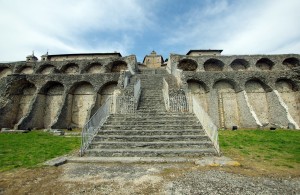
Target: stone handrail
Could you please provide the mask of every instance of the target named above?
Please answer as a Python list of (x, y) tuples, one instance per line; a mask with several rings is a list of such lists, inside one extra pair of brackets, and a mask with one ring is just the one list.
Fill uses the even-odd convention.
[(124, 88), (126, 88), (130, 82), (130, 79), (132, 75), (131, 75), (130, 71), (124, 71)]
[(116, 97), (116, 102), (117, 106), (116, 109), (116, 113), (124, 114), (129, 113), (134, 113), (135, 111), (135, 106), (136, 108), (135, 102), (136, 102), (134, 97), (132, 96), (120, 96)]
[(81, 142), (80, 156), (83, 156), (84, 153), (88, 148), (94, 137), (98, 131), (107, 119), (110, 114), (111, 110), (111, 98), (108, 98), (105, 102), (90, 119), (84, 126), (82, 130), (81, 137), (82, 137)]
[(185, 93), (182, 89), (178, 89), (180, 90), (175, 90), (169, 91), (169, 99), (170, 111), (173, 112), (189, 112), (189, 106), (186, 94)]
[(189, 104), (185, 93), (182, 89), (176, 90), (169, 90), (169, 86), (167, 82), (164, 77), (163, 82), (163, 93), (166, 109), (167, 111), (174, 112), (188, 112), (189, 110)]
[(135, 113), (137, 109), (138, 106), (141, 93), (141, 81), (139, 80), (134, 84), (134, 88), (133, 95), (123, 95), (116, 97), (116, 106), (117, 104), (116, 111), (118, 113), (123, 113), (121, 114), (130, 113)]
[(193, 111), (194, 113), (200, 122), (203, 127), (203, 128), (208, 136), (212, 142), (218, 154), (220, 154), (219, 144), (218, 139), (218, 129), (216, 125), (213, 122), (210, 117), (204, 110), (197, 99), (194, 97), (192, 97), (192, 101), (193, 107), (192, 105)]
[(135, 109), (137, 109), (140, 98), (141, 92), (141, 80), (139, 79), (134, 85), (134, 93), (135, 105)]
[(163, 90), (163, 96), (165, 104), (166, 110), (168, 111), (170, 110), (169, 97), (169, 86), (164, 77), (163, 80), (163, 87), (162, 92)]

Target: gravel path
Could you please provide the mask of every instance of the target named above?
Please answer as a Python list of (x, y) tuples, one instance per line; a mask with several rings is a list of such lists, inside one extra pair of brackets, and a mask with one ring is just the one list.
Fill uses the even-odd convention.
[(276, 194), (280, 195), (285, 194), (300, 194), (300, 179), (282, 179), (268, 178), (250, 177), (233, 174), (215, 170), (210, 171), (197, 171), (190, 173), (185, 174), (184, 176), (177, 179), (167, 184), (166, 189), (166, 194), (245, 194), (249, 195), (260, 194), (266, 195), (268, 194), (272, 195)]
[(105, 183), (109, 186), (94, 187), (102, 190), (96, 192), (103, 194), (189, 194), (265, 194), (276, 194), (280, 195), (285, 194), (300, 194), (300, 178), (289, 179), (261, 177), (253, 177), (230, 173), (218, 170), (204, 170), (194, 165), (174, 164), (124, 164), (110, 165), (84, 164), (78, 166), (78, 164), (70, 164), (65, 167), (65, 173), (62, 181), (85, 182), (91, 181), (96, 186)]
[[(118, 163), (104, 163), (100, 164), (88, 163), (68, 163), (57, 167), (44, 167), (33, 169), (22, 169), (5, 172), (0, 173), (0, 195), (33, 194), (97, 194), (117, 195), (150, 194), (247, 194), (276, 194), (280, 195), (287, 194), (300, 194), (300, 178), (282, 178), (258, 177), (248, 176), (226, 172), (217, 167), (206, 167), (198, 166), (192, 163), (152, 163), (140, 164), (130, 163), (126, 164)], [(240, 171), (243, 172), (243, 169), (232, 167), (230, 170)]]

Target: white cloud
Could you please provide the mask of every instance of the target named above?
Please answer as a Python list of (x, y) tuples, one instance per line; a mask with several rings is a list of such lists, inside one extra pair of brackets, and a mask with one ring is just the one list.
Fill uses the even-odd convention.
[[(83, 1), (77, 0), (70, 1), (66, 0), (61, 1), (59, 0), (44, 0), (36, 1), (32, 0), (24, 1), (10, 0), (12, 1), (0, 1), (0, 23), (1, 27), (0, 46), (0, 61), (9, 60), (24, 60), (26, 55), (30, 54), (32, 50), (36, 50), (36, 56), (42, 55), (48, 48), (51, 53), (70, 53), (87, 51), (92, 52), (99, 52), (99, 50), (107, 52), (118, 50), (126, 53), (130, 46), (129, 39), (124, 32), (132, 31), (132, 34), (141, 32), (146, 24), (151, 25), (147, 12), (143, 10), (142, 2), (126, 0), (120, 0), (116, 1), (104, 0), (99, 1), (95, 0), (87, 0)], [(102, 33), (111, 33), (120, 32), (120, 39), (108, 42), (107, 37), (103, 36)], [(94, 43), (92, 48), (88, 42), (90, 33), (97, 37), (98, 43)], [(131, 38), (130, 43), (134, 42)]]
[(279, 0), (265, 0), (245, 1), (206, 1), (211, 4), (203, 7), (197, 7), (184, 16), (187, 20), (185, 24), (173, 32), (168, 33), (169, 38), (166, 39), (166, 43), (170, 45), (181, 45), (187, 49), (224, 49), (224, 54), (243, 54), (266, 53), (276, 53), (281, 52), (296, 53), (300, 53), (300, 27), (299, 23), (300, 13), (298, 9), (300, 8), (300, 1), (296, 0), (283, 1)]
[(298, 25), (300, 16), (300, 12), (297, 10), (300, 6), (300, 1), (295, 0), (287, 1), (267, 1), (261, 8), (254, 10), (255, 17), (249, 19), (249, 23), (247, 24), (247, 28), (238, 29), (237, 31), (232, 34), (232, 37), (226, 39), (217, 44), (219, 47), (226, 48), (225, 53), (276, 53), (276, 51), (283, 51), (296, 52), (300, 52), (300, 47), (295, 47), (294, 46), (292, 50), (280, 49), (285, 47), (293, 42), (300, 42), (299, 36), (300, 32), (300, 26)]

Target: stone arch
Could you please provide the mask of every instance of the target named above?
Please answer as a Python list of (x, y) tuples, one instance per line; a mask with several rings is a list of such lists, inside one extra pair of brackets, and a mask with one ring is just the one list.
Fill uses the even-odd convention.
[(22, 86), (22, 87), (19, 88), (20, 91), (15, 93), (13, 96), (13, 102), (15, 102), (16, 106), (16, 113), (15, 117), (14, 124), (17, 124), (23, 117), (27, 115), (27, 114), (30, 110), (30, 106), (32, 103), (37, 88), (36, 87), (34, 84), (27, 81), (25, 81)]
[(256, 67), (257, 67), (262, 70), (271, 70), (274, 65), (274, 62), (267, 58), (263, 58), (259, 59), (256, 63)]
[(20, 75), (21, 74), (33, 74), (33, 68), (30, 66), (25, 66), (23, 67), (19, 70)]
[(91, 63), (86, 69), (86, 73), (95, 74), (101, 73), (103, 72), (102, 69), (102, 64), (97, 62), (93, 62), (95, 63)]
[(12, 74), (12, 70), (8, 67), (0, 67), (0, 79), (9, 75)]
[(63, 103), (63, 99), (64, 87), (62, 83), (58, 82), (50, 81), (43, 86), (40, 92), (44, 103), (42, 107), (44, 108), (42, 112), (44, 112), (39, 114), (39, 116), (43, 116), (44, 117), (40, 120), (44, 123), (40, 125), (43, 127), (41, 128), (50, 128), (56, 120), (55, 120), (59, 113), (61, 107)]
[(299, 89), (293, 81), (289, 79), (278, 79), (275, 84), (276, 89), (279, 93), (284, 102), (287, 106), (290, 114), (298, 125), (299, 127), (300, 125), (300, 96)]
[(105, 84), (101, 87), (99, 91), (99, 95), (101, 96), (100, 99), (99, 105), (101, 106), (108, 98), (113, 96), (114, 92), (117, 88), (117, 84), (119, 84), (115, 81), (111, 81), (113, 82), (109, 82)]
[(80, 82), (74, 84), (69, 92), (68, 103), (70, 106), (70, 112), (69, 117), (70, 115), (69, 122), (70, 126), (80, 128), (82, 128), (84, 125), (88, 120), (90, 116), (91, 108), (94, 104), (95, 99), (94, 96), (95, 94), (93, 86), (88, 82)]
[(181, 61), (180, 59), (178, 66), (177, 65), (178, 69), (180, 69), (184, 71), (194, 71), (196, 70), (198, 66), (197, 62), (191, 59), (182, 59)]
[(230, 65), (233, 70), (237, 71), (241, 71), (246, 70), (249, 66), (249, 62), (244, 59), (235, 59), (235, 61), (234, 59)]
[(126, 62), (124, 61), (118, 60), (120, 61), (116, 61), (112, 62), (111, 67), (111, 72), (119, 72), (123, 70), (127, 70), (128, 67)]
[(14, 124), (15, 126), (23, 117), (27, 116), (27, 115), (31, 109), (30, 107), (35, 96), (36, 90), (36, 86), (32, 83), (27, 80), (28, 79), (22, 78), (24, 79), (20, 79), (13, 81), (7, 91), (9, 101), (7, 103), (2, 109), (2, 115), (0, 118), (0, 122), (2, 127), (14, 128)]
[(208, 112), (208, 94), (207, 94), (209, 91), (207, 85), (201, 81), (196, 80), (192, 79), (188, 79), (190, 80), (187, 80), (188, 88), (193, 96), (196, 97), (205, 111)]
[(281, 63), (284, 65), (290, 68), (294, 68), (299, 66), (300, 65), (299, 61), (300, 60), (294, 57), (290, 57), (292, 58), (287, 58)]
[(70, 63), (66, 64), (65, 66), (63, 66), (61, 70), (63, 73), (72, 75), (73, 74), (77, 74), (79, 71), (79, 66), (75, 63)]
[(237, 97), (236, 96), (234, 82), (226, 79), (222, 79), (214, 83), (213, 88), (217, 92), (218, 100), (219, 101), (215, 103), (218, 105), (219, 121), (219, 126), (226, 129), (236, 125), (239, 126), (240, 122), (239, 117), (239, 113)]
[(217, 59), (211, 59), (207, 60), (204, 64), (204, 70), (207, 71), (222, 71), (224, 67), (224, 63), (221, 61)]
[(50, 74), (55, 70), (55, 66), (50, 64), (46, 64), (42, 66), (41, 66), (39, 70), (37, 72), (41, 74), (46, 75)]
[(264, 126), (269, 124), (269, 109), (267, 97), (266, 91), (267, 92), (266, 86), (261, 80), (254, 78), (249, 80), (245, 83), (245, 90), (247, 94), (249, 103), (252, 107), (258, 118), (258, 119)]

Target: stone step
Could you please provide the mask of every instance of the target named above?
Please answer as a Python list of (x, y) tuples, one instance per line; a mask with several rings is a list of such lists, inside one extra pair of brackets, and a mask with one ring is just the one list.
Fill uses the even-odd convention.
[(101, 127), (102, 130), (161, 130), (165, 129), (182, 130), (190, 130), (197, 129), (201, 129), (203, 128), (199, 125), (179, 125), (181, 124), (173, 125), (138, 125), (140, 124), (132, 125), (106, 125), (106, 124)]
[(140, 106), (150, 109), (153, 107), (154, 108), (160, 107), (165, 108), (165, 104), (161, 102), (150, 102), (152, 103), (148, 102), (140, 102), (139, 106), (142, 107)]
[(161, 95), (150, 95), (152, 96), (148, 95), (143, 95), (142, 93), (141, 98), (146, 99), (159, 99), (163, 97), (162, 93)]
[(192, 141), (186, 142), (182, 141), (179, 141), (175, 142), (93, 142), (90, 146), (91, 149), (102, 148), (109, 149), (119, 149), (138, 148), (150, 148), (148, 149), (154, 148), (158, 149), (159, 148), (206, 148), (213, 147), (213, 144), (209, 141), (196, 141), (198, 142)]
[(115, 121), (120, 122), (153, 122), (164, 121), (177, 122), (179, 123), (183, 121), (184, 122), (196, 123), (199, 122), (196, 118), (192, 117), (171, 117), (167, 116), (163, 117), (157, 117), (153, 116), (152, 118), (137, 118), (135, 117), (131, 118), (111, 117), (107, 119), (107, 122), (111, 122)]
[(146, 163), (150, 164), (157, 163), (185, 163), (189, 162), (194, 163), (199, 160), (199, 158), (181, 157), (175, 156), (177, 157), (95, 157), (91, 156), (77, 157), (72, 156), (67, 159), (67, 162), (72, 163), (91, 163), (95, 164), (96, 163), (126, 163), (124, 164), (133, 163), (141, 163), (145, 164)]
[(136, 136), (141, 135), (139, 136), (150, 135), (205, 135), (205, 132), (200, 130), (101, 130), (96, 134), (99, 135), (117, 135), (132, 136)]
[(139, 103), (139, 105), (152, 106), (156, 106), (156, 105), (165, 107), (165, 104), (163, 100), (144, 100), (142, 99)]
[(178, 121), (172, 120), (168, 120), (146, 121), (116, 121), (118, 120), (113, 121), (107, 120), (104, 125), (120, 125), (133, 126), (137, 125), (142, 126), (140, 125), (147, 126), (156, 126), (160, 125), (165, 126), (178, 125), (182, 126), (189, 125), (200, 125), (200, 123), (196, 121), (188, 121), (182, 120)]
[(154, 108), (156, 107), (148, 108), (148, 109), (144, 107), (140, 107), (136, 110), (139, 112), (150, 112), (154, 111), (157, 112), (161, 112), (167, 110), (164, 108), (158, 107)]
[(150, 102), (152, 103), (144, 102), (140, 102), (139, 104), (139, 108), (142, 107), (145, 109), (150, 110), (153, 108), (156, 109), (156, 108), (160, 108), (165, 109), (165, 104), (161, 102)]
[(150, 142), (157, 141), (155, 142), (162, 141), (205, 141), (209, 141), (209, 138), (205, 135), (161, 135), (137, 136), (132, 136), (112, 135), (100, 135), (102, 136), (96, 135), (93, 141), (109, 141), (128, 142)]
[(141, 103), (145, 102), (150, 103), (154, 102), (152, 103), (156, 102), (154, 103), (159, 102), (160, 102), (164, 103), (164, 99), (162, 97), (154, 98), (150, 98), (146, 97), (148, 98), (142, 97), (140, 97), (140, 103)]
[(189, 113), (180, 113), (164, 112), (160, 112), (158, 113), (148, 113), (147, 115), (143, 115), (143, 113), (137, 113), (119, 114), (113, 114), (109, 117), (119, 117), (127, 119), (128, 118), (153, 118), (170, 117), (177, 117), (181, 118), (188, 117), (190, 118), (195, 117), (193, 114)]
[(183, 148), (185, 149), (180, 148), (164, 149), (133, 149), (128, 149), (88, 149), (86, 152), (85, 156), (92, 156), (113, 157), (172, 157), (177, 156), (194, 157), (207, 156), (216, 155), (216, 151), (212, 148), (199, 148), (195, 149)]
[(166, 112), (159, 111), (153, 110), (141, 110), (143, 111), (137, 110), (135, 114), (140, 115), (141, 115), (141, 114), (146, 116), (147, 115), (153, 115), (155, 114), (160, 115), (168, 113)]
[(158, 104), (159, 105), (165, 105), (165, 103), (163, 99), (147, 99), (141, 98), (139, 104), (142, 104), (149, 105), (149, 106)]

